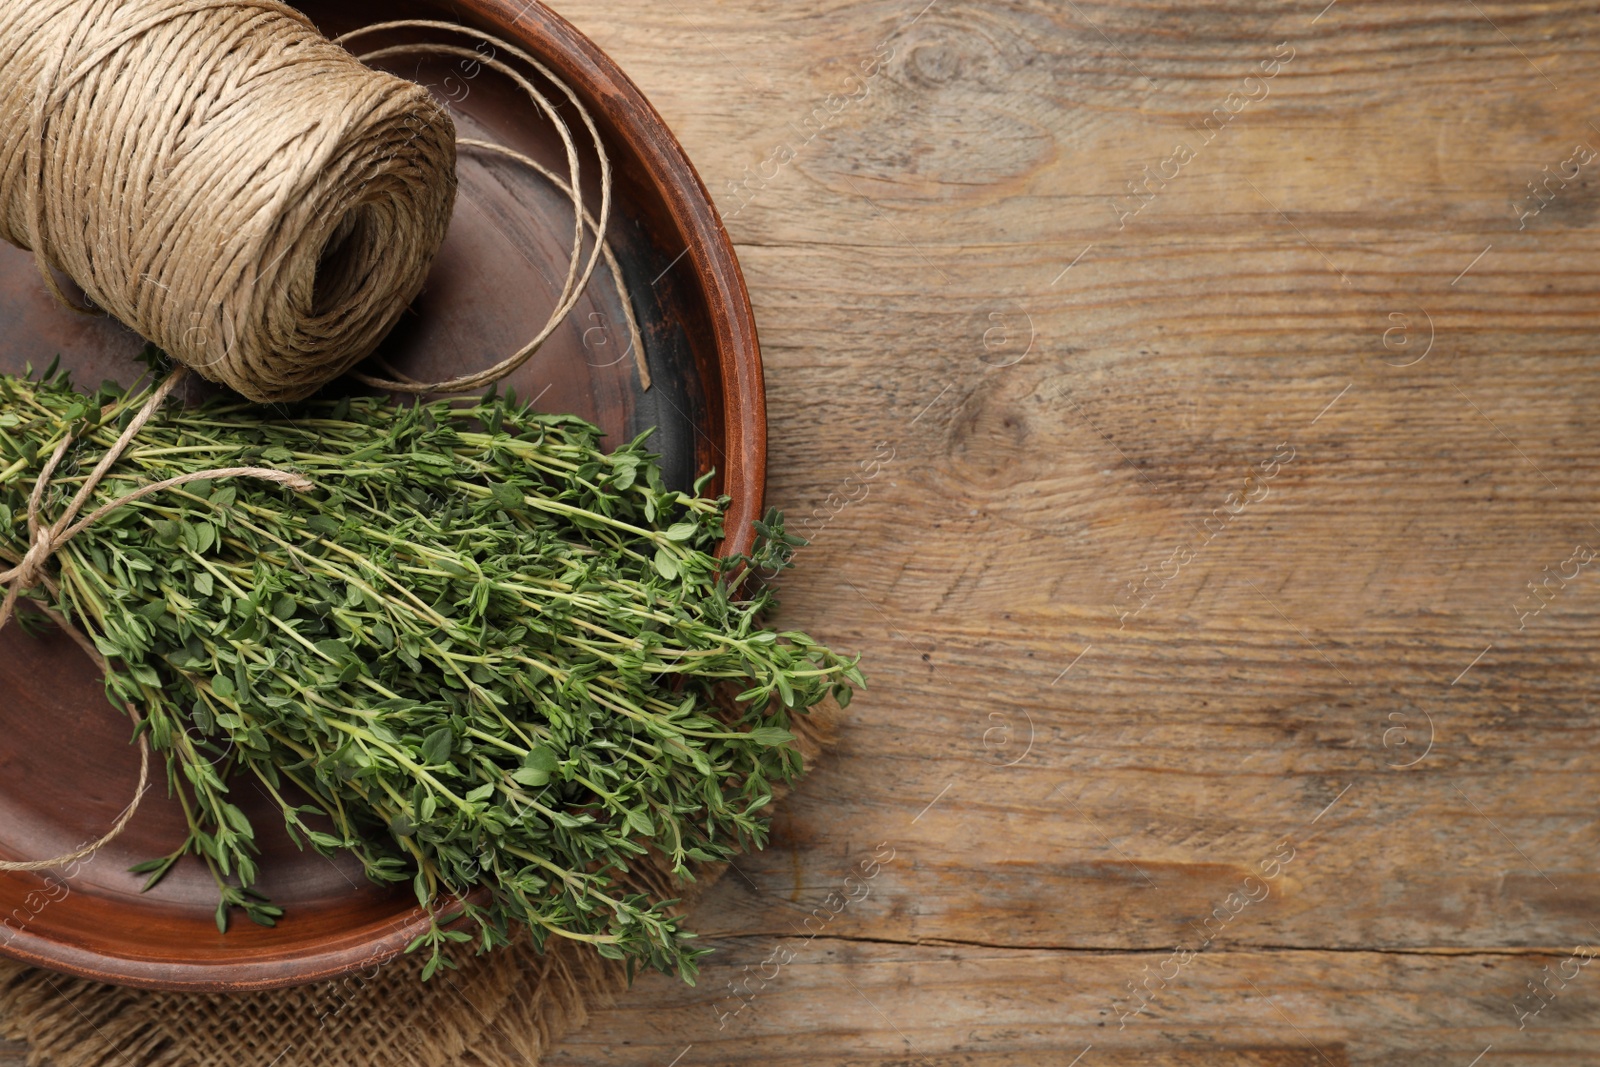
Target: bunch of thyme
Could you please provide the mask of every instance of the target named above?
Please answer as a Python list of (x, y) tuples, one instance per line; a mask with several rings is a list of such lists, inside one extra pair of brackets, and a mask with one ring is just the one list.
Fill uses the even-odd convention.
[[(492, 949), (525, 927), (541, 947), (552, 934), (591, 943), (602, 955), (694, 978), (700, 955), (667, 900), (624, 889), (630, 862), (654, 849), (686, 880), (695, 861), (718, 861), (765, 843), (772, 786), (801, 772), (790, 717), (863, 683), (856, 665), (799, 632), (775, 633), (758, 622), (772, 594), (731, 581), (736, 568), (780, 569), (796, 542), (770, 512), (751, 557), (717, 559), (727, 501), (669, 490), (642, 437), (606, 454), (592, 425), (492, 396), (469, 404), (400, 405), (370, 397), (311, 402), (280, 413), (224, 402), (159, 412), (96, 491), (94, 504), (154, 481), (224, 466), (271, 466), (303, 473), (318, 487), (308, 495), (248, 479), (163, 491), (110, 513), (59, 551), (54, 606), (92, 639), (108, 660), (107, 696), (142, 708), (151, 741), (167, 758), (169, 788), (188, 814), (189, 836), (168, 855), (141, 865), (153, 884), (186, 854), (206, 863), (219, 884), (218, 926), (236, 909), (267, 925), (283, 913), (257, 892), (257, 831), (235, 800), (255, 788), (274, 799), (291, 837), (325, 853), (349, 849), (376, 882), (409, 882), (436, 920), (411, 948), (428, 951), (430, 976), (457, 940)], [(52, 481), (45, 516), (69, 496), (149, 394), (106, 384), (86, 395), (51, 370), (40, 379), (0, 377), (0, 554), (15, 560), (27, 546), (26, 503), (45, 460), (69, 431), (79, 444)]]

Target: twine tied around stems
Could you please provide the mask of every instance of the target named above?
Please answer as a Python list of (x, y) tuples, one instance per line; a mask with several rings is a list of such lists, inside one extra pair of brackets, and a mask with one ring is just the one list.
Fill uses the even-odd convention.
[[(121, 507), (153, 494), (197, 481), (252, 478), (283, 485), (302, 493), (316, 488), (310, 480), (293, 472), (257, 467), (234, 467), (201, 471), (150, 483), (106, 503), (78, 518), (98, 487), (141, 430), (188, 372), (180, 366), (160, 384), (83, 482), (62, 513), (52, 521), (44, 521), (41, 514), (52, 477), (76, 439), (67, 432), (46, 463), (31, 491), (27, 516), (30, 546), (13, 567), (0, 573), (0, 585), (6, 588), (0, 607), (0, 629), (13, 618), (18, 603), (27, 591), (42, 587), (54, 594), (55, 584), (46, 567), (55, 554), (82, 531)], [(129, 702), (125, 707), (136, 728), (140, 753), (140, 776), (135, 796), (105, 836), (75, 851), (47, 860), (20, 862), (0, 861), (0, 871), (34, 871), (60, 867), (91, 855), (119, 836), (132, 820), (149, 783), (149, 740), (137, 708)], [(106, 659), (89, 639), (59, 611), (29, 599), (89, 654), (103, 674), (109, 669)]]

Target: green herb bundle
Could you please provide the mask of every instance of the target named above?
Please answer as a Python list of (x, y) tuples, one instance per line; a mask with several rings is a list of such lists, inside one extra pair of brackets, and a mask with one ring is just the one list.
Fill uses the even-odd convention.
[[(772, 787), (802, 771), (789, 717), (863, 683), (856, 665), (798, 632), (772, 633), (758, 621), (772, 597), (764, 586), (738, 591), (735, 568), (779, 569), (796, 541), (770, 513), (751, 558), (716, 559), (727, 501), (669, 490), (641, 438), (607, 455), (593, 426), (492, 397), (469, 404), (406, 405), (356, 397), (274, 411), (224, 403), (159, 411), (95, 492), (91, 507), (154, 481), (219, 467), (254, 465), (296, 470), (317, 485), (309, 494), (246, 479), (162, 491), (109, 513), (57, 552), (54, 603), (108, 658), (107, 695), (142, 709), (151, 741), (167, 758), (169, 787), (189, 815), (189, 837), (170, 854), (143, 865), (153, 884), (185, 854), (205, 862), (219, 885), (218, 925), (236, 908), (267, 925), (282, 913), (257, 893), (256, 830), (235, 802), (243, 790), (262, 790), (278, 804), (291, 837), (325, 853), (349, 849), (377, 882), (409, 881), (436, 922), (412, 947), (429, 951), (431, 975), (452, 941), (474, 941), (486, 951), (526, 928), (541, 947), (552, 934), (592, 943), (602, 955), (694, 978), (699, 955), (668, 901), (622, 889), (631, 861), (654, 849), (686, 880), (694, 861), (718, 861), (765, 842)], [(15, 562), (27, 546), (27, 501), (46, 459), (70, 431), (78, 444), (51, 481), (43, 515), (59, 510), (147, 397), (106, 384), (87, 396), (48, 371), (43, 381), (0, 377), (0, 555)]]

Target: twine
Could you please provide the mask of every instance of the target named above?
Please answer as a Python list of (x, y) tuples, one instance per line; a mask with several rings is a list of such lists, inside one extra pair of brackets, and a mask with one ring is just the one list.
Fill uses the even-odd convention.
[[(522, 164), (545, 178), (574, 204), (574, 232), (568, 268), (560, 295), (543, 328), (517, 352), (487, 369), (442, 382), (420, 383), (391, 371), (388, 378), (359, 373), (350, 375), (367, 385), (408, 394), (470, 392), (498, 382), (523, 365), (563, 323), (586, 289), (600, 261), (603, 257), (620, 296), (636, 367), (643, 389), (652, 387), (644, 357), (642, 336), (615, 255), (604, 238), (612, 207), (612, 166), (593, 118), (574, 91), (544, 63), (500, 38), (469, 27), (432, 20), (399, 20), (366, 26), (334, 39), (341, 44), (366, 34), (401, 29), (419, 29), (458, 33), (489, 45), (494, 54), (486, 56), (476, 49), (433, 43), (393, 45), (357, 55), (366, 62), (397, 56), (427, 54), (458, 57), (507, 75), (551, 123), (563, 143), (568, 169), (567, 181), (534, 159), (505, 146), (474, 139), (459, 139), (458, 146), (494, 153)], [(589, 134), (598, 163), (600, 198), (598, 219), (584, 205), (581, 187), (581, 164), (570, 126), (561, 115), (562, 108), (571, 106)], [(531, 67), (560, 91), (565, 103), (555, 103), (527, 78), (497, 57), (503, 51)], [(580, 269), (586, 225), (594, 234), (594, 245)]]
[[(302, 15), (274, 0), (8, 0), (0, 5), (0, 238), (32, 251), (47, 289), (70, 308), (107, 311), (185, 365), (259, 403), (301, 399), (351, 369), (374, 350), (420, 290), (447, 229), (457, 193), (455, 127), (447, 110), (424, 87), (363, 64), (363, 60), (426, 54), (465, 58), (510, 77), (559, 134), (566, 154), (567, 180), (519, 152), (483, 141), (462, 140), (465, 147), (499, 154), (534, 169), (571, 200), (574, 210), (573, 248), (562, 290), (546, 323), (529, 343), (491, 368), (436, 384), (358, 373), (363, 383), (407, 394), (473, 391), (500, 380), (527, 362), (569, 315), (603, 259), (617, 285), (642, 385), (650, 388), (641, 335), (614, 255), (603, 238), (612, 207), (611, 164), (593, 120), (572, 89), (533, 56), (494, 36), (443, 21), (403, 20), (372, 25), (330, 42)], [(340, 45), (360, 35), (399, 29), (460, 33), (489, 45), (495, 55), (437, 42), (393, 45), (356, 57)], [(599, 161), (599, 217), (584, 207), (578, 149), (562, 110), (578, 114)], [(501, 52), (526, 64), (560, 91), (559, 104), (498, 56)], [(70, 276), (92, 303), (88, 309), (69, 301), (53, 271)], [(594, 233), (593, 248), (583, 256), (586, 228)]]
[[(68, 432), (47, 461), (30, 494), (27, 516), (30, 543), (27, 551), (13, 567), (0, 573), (6, 596), (0, 602), (0, 630), (10, 621), (24, 592), (43, 586), (53, 595), (57, 587), (44, 568), (57, 552), (85, 529), (117, 509), (155, 493), (196, 481), (248, 477), (284, 485), (300, 492), (310, 491), (315, 485), (299, 474), (265, 468), (233, 467), (196, 472), (148, 484), (104, 504), (82, 518), (78, 517), (108, 472), (187, 373), (182, 366), (171, 373), (151, 395), (85, 480), (60, 516), (50, 523), (41, 520), (44, 499), (54, 474), (74, 442), (74, 435)], [(60, 867), (93, 854), (120, 835), (132, 819), (147, 788), (149, 773), (149, 740), (137, 709), (131, 703), (124, 705), (135, 724), (140, 750), (140, 774), (135, 796), (104, 837), (73, 852), (48, 860), (21, 862), (0, 861), (0, 871), (33, 871)], [(37, 605), (87, 652), (104, 674), (109, 665), (92, 641), (60, 613), (41, 603)]]
[(318, 33), (306, 17), (273, 0), (10, 0), (0, 6), (0, 237), (33, 251), (48, 290), (67, 303), (50, 267), (71, 277), (92, 301), (199, 373), (259, 402), (304, 398), (372, 352), (417, 293), (447, 229), (455, 194), (454, 122), (422, 86), (368, 67)]

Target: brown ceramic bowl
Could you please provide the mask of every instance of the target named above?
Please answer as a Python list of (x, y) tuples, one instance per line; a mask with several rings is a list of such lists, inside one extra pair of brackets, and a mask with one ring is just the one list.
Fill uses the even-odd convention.
[[(507, 383), (542, 409), (581, 414), (621, 441), (651, 427), (670, 478), (683, 486), (711, 467), (732, 500), (727, 551), (747, 551), (763, 500), (766, 417), (757, 337), (739, 267), (711, 200), (680, 146), (638, 89), (598, 48), (554, 13), (524, 0), (307, 0), (299, 5), (331, 34), (383, 20), (426, 17), (471, 25), (501, 37), (540, 58), (573, 87), (593, 113), (616, 167), (616, 213), (609, 233), (643, 332), (653, 388), (640, 388), (615, 289), (603, 271), (561, 331)], [(260, 989), (335, 977), (399, 953), (426, 924), (408, 891), (376, 889), (354, 865), (295, 850), (263, 799), (242, 786), (238, 802), (254, 814), (264, 850), (262, 887), (288, 914), (274, 930), (237, 918), (225, 936), (214, 925), (215, 888), (199, 865), (178, 868), (149, 894), (127, 867), (171, 850), (184, 836), (183, 814), (158, 785), (124, 834), (63, 882), (30, 874), (0, 873), (0, 953), (41, 966), (104, 981), (152, 988), (214, 991)], [(103, 833), (132, 796), (138, 768), (126, 721), (106, 700), (90, 662), (64, 637), (29, 638), (12, 625), (0, 637), (0, 858), (31, 859), (60, 855)], [(466, 153), (461, 163), (462, 199), (426, 292), (383, 349), (390, 362), (428, 381), (487, 365), (533, 334), (553, 303), (571, 234), (570, 207), (536, 176)], [(0, 371), (40, 367), (57, 354), (84, 384), (136, 378), (139, 340), (113, 322), (73, 315), (48, 299), (27, 254), (0, 244)], [(463, 134), (508, 143), (557, 166), (555, 134), (493, 74), (410, 60), (400, 72), (436, 86), (455, 112)]]

